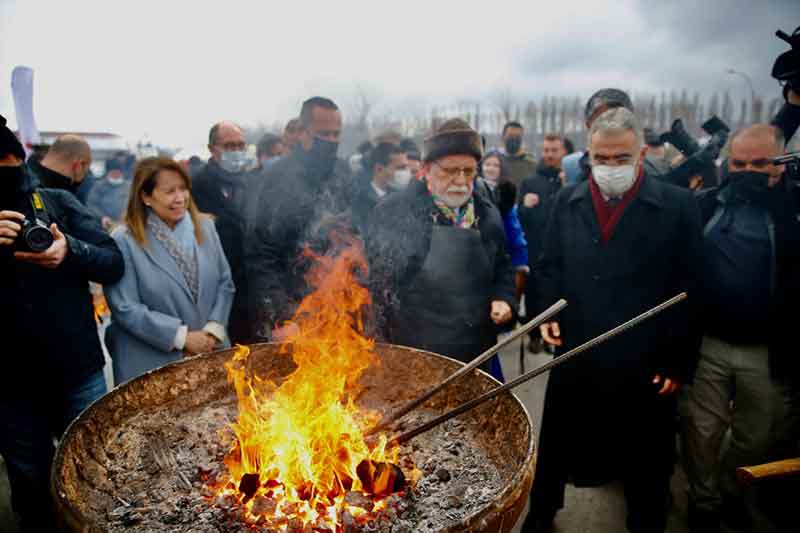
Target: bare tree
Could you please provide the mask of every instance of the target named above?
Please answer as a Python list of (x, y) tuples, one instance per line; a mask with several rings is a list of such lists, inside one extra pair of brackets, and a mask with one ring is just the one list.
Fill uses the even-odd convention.
[(506, 86), (496, 91), (492, 98), (493, 102), (499, 110), (505, 122), (513, 121), (515, 107), (518, 113), (519, 108), (515, 104), (516, 102), (510, 85), (506, 85)]

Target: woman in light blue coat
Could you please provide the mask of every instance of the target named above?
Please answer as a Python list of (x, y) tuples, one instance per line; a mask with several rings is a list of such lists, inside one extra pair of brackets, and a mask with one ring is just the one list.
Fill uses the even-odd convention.
[(135, 170), (124, 226), (117, 228), (112, 235), (122, 252), (125, 260), (125, 274), (119, 282), (105, 289), (112, 314), (112, 329), (108, 343), (112, 358), (116, 383), (122, 383), (153, 369), (181, 358), (229, 346), (226, 328), (235, 290), (229, 266), (212, 220), (198, 212), (191, 198), (191, 180), (181, 166), (171, 159), (153, 157), (140, 161)]

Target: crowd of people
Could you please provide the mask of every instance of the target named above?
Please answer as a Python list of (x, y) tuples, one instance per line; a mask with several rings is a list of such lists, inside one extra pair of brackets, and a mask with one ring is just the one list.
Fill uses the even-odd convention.
[[(346, 163), (338, 152), (343, 115), (332, 99), (308, 98), (281, 135), (267, 134), (257, 145), (255, 166), (248, 158), (244, 129), (229, 120), (212, 125), (208, 137), (209, 161), (183, 164), (162, 156), (132, 161), (123, 154), (107, 163), (107, 176), (82, 199), (77, 193), (92, 161), (90, 146), (76, 134), (60, 137), (41, 160), (27, 162), (24, 149), (0, 116), (0, 258), (3, 338), (10, 347), (0, 385), (0, 452), (8, 467), (14, 506), (25, 531), (51, 531), (55, 518), (47, 506), (53, 442), (85, 407), (106, 392), (103, 355), (88, 284), (102, 284), (112, 313), (105, 340), (118, 384), (172, 361), (241, 343), (284, 340), (297, 329), (291, 320), (300, 301), (309, 293), (307, 247), (319, 253), (336, 253), (342, 232), (362, 240), (369, 265), (368, 285), (372, 295), (366, 333), (379, 340), (424, 349), (467, 362), (495, 343), (498, 336), (565, 297), (569, 307), (531, 336), (529, 346), (559, 355), (683, 291), (688, 301), (553, 370), (547, 387), (534, 486), (523, 531), (546, 532), (564, 503), (565, 485), (596, 486), (620, 479), (624, 484), (629, 532), (664, 532), (672, 498), (670, 487), (679, 435), (688, 484), (690, 528), (697, 533), (719, 531), (722, 522), (742, 531), (780, 531), (779, 497), (755, 498), (735, 484), (736, 467), (800, 455), (800, 359), (792, 339), (793, 303), (800, 298), (800, 217), (798, 187), (775, 161), (800, 124), (800, 96), (791, 89), (773, 124), (755, 124), (732, 133), (714, 167), (687, 175), (680, 159), (668, 160), (660, 136), (642, 129), (627, 93), (603, 88), (586, 103), (587, 150), (575, 153), (571, 140), (556, 133), (544, 135), (538, 161), (523, 143), (524, 124), (510, 122), (503, 128), (501, 148), (487, 148), (483, 137), (461, 118), (447, 119), (426, 137), (422, 146), (390, 131), (364, 143)], [(502, 381), (502, 368), (496, 358), (483, 368)]]

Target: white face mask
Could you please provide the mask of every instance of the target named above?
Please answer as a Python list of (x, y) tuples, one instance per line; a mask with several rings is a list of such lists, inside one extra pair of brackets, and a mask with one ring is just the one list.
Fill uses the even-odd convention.
[(410, 182), (412, 177), (410, 169), (399, 169), (395, 171), (392, 178), (388, 184), (391, 189), (396, 190), (401, 190), (407, 187)]
[(595, 182), (603, 195), (608, 198), (618, 198), (624, 195), (633, 185), (636, 179), (636, 165), (633, 164), (629, 165), (616, 166), (600, 165), (593, 165), (592, 170), (592, 175)]

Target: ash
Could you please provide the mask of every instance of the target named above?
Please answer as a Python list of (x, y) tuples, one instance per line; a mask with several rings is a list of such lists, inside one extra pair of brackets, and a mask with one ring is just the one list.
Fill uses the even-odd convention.
[[(112, 533), (135, 531), (160, 532), (261, 532), (284, 531), (309, 533), (331, 530), (292, 522), (284, 530), (246, 524), (239, 519), (240, 513), (235, 501), (218, 498), (207, 488), (209, 482), (226, 474), (223, 459), (234, 438), (228, 427), (237, 415), (235, 401), (224, 400), (185, 413), (142, 413), (131, 418), (108, 439), (107, 448), (109, 480), (115, 490), (91, 502), (90, 506), (100, 527)], [(365, 524), (356, 523), (345, 513), (342, 533), (373, 532), (392, 533), (433, 532), (453, 526), (492, 502), (503, 489), (500, 475), (471, 435), (467, 425), (456, 419), (420, 436), (403, 446), (400, 465), (408, 479), (419, 476), (405, 491), (389, 497), (386, 507)], [(435, 416), (434, 412), (418, 411), (408, 416), (403, 423), (405, 428), (413, 427)]]

